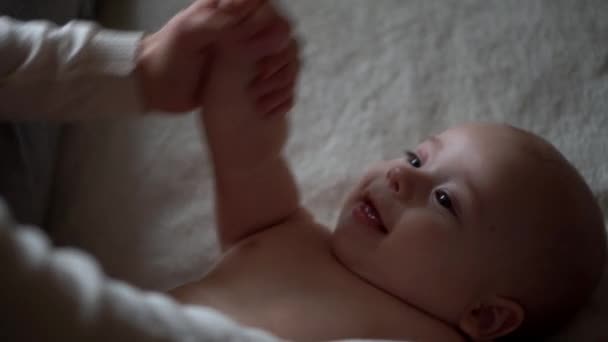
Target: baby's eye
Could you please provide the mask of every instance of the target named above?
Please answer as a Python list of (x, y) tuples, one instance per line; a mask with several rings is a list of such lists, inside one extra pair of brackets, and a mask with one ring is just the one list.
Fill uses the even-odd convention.
[(420, 168), (422, 165), (421, 159), (414, 153), (410, 151), (406, 151), (405, 154), (406, 161), (412, 166), (416, 168)]
[(442, 190), (436, 190), (435, 193), (435, 197), (438, 203), (445, 208), (449, 210), (452, 214), (456, 216), (456, 213), (451, 199), (448, 193)]

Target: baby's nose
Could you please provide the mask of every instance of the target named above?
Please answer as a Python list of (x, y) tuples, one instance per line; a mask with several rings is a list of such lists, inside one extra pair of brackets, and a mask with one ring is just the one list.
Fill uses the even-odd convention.
[(395, 196), (401, 200), (409, 200), (418, 199), (423, 200), (432, 187), (432, 181), (429, 176), (426, 175), (418, 170), (411, 167), (396, 166), (389, 169), (386, 174), (388, 186)]
[(403, 192), (405, 184), (404, 183), (404, 171), (403, 167), (394, 167), (389, 169), (386, 175), (386, 178), (388, 182), (389, 187), (394, 193), (399, 194)]

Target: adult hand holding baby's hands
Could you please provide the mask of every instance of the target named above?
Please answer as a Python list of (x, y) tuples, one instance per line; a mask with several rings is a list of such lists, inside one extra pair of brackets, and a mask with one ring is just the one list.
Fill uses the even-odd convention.
[[(209, 97), (224, 97), (228, 95), (232, 98), (238, 97), (240, 101), (246, 101), (243, 95), (254, 104), (256, 112), (262, 116), (269, 116), (285, 114), (294, 106), (295, 88), (300, 69), (299, 50), (298, 42), (292, 35), (292, 29), (290, 21), (273, 5), (272, 1), (262, 1), (254, 12), (230, 29), (225, 38), (219, 41), (214, 50), (215, 61), (210, 65), (212, 69), (229, 69), (229, 72), (218, 72), (222, 75), (221, 80), (212, 78), (204, 92)], [(220, 90), (223, 84), (226, 89), (226, 81), (233, 84), (233, 92)], [(231, 3), (238, 0), (223, 0), (222, 3)], [(246, 94), (239, 92), (247, 84)]]
[(143, 38), (140, 44), (136, 64), (137, 77), (140, 84), (145, 110), (156, 110), (170, 112), (184, 112), (194, 109), (200, 105), (200, 91), (207, 73), (208, 56), (211, 45), (225, 34), (228, 28), (254, 13), (265, 0), (236, 0), (220, 4), (219, 0), (198, 0), (171, 19), (165, 26), (158, 31)]
[[(287, 113), (294, 106), (295, 88), (300, 69), (299, 50), (299, 44), (292, 34), (291, 22), (278, 11), (278, 9), (269, 1), (258, 8), (256, 12), (235, 28), (237, 40), (236, 44), (230, 41), (220, 43), (224, 55), (240, 56), (241, 63), (248, 64), (254, 61), (256, 66), (253, 72), (253, 79), (249, 85), (249, 94), (255, 105), (255, 110), (264, 116), (278, 115)], [(246, 43), (240, 45), (237, 41), (245, 41)]]

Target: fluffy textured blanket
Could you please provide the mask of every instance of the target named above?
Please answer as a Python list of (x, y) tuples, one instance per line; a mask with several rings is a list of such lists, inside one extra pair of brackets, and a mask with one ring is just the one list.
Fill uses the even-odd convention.
[[(427, 135), (463, 121), (476, 120), (506, 122), (536, 132), (554, 143), (582, 172), (596, 192), (605, 210), (608, 204), (608, 2), (601, 0), (540, 0), (518, 1), (488, 0), (378, 0), (284, 1), (304, 41), (304, 67), (297, 106), (293, 114), (293, 134), (286, 152), (300, 181), (304, 201), (326, 223), (334, 221), (343, 195), (368, 162), (395, 155)], [(207, 270), (217, 252), (213, 226), (211, 184), (208, 162), (193, 116), (176, 119), (151, 118), (119, 122), (89, 123), (70, 127), (63, 142), (63, 155), (55, 194), (54, 235), (63, 243), (81, 246), (96, 256), (109, 274), (149, 289), (166, 289), (199, 276)], [(105, 1), (104, 16), (109, 24), (122, 27), (155, 29), (188, 1), (153, 0), (121, 1)], [(556, 340), (607, 340), (608, 330), (602, 323), (608, 321), (608, 281), (604, 283), (593, 302)]]
[(208, 308), (179, 305), (167, 297), (158, 293), (141, 291), (119, 281), (107, 279), (102, 273), (97, 262), (88, 255), (76, 249), (64, 248), (60, 249), (54, 248), (43, 233), (37, 229), (17, 225), (12, 220), (3, 202), (0, 199), (0, 264), (4, 275), (0, 284), (0, 299), (3, 304), (0, 310), (0, 339), (4, 341), (138, 341), (142, 342), (165, 341), (209, 341), (220, 342), (231, 341), (278, 342), (278, 339), (260, 330), (241, 327), (222, 314)]

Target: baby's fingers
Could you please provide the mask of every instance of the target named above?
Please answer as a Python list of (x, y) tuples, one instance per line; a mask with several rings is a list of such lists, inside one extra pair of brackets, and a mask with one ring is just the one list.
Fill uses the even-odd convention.
[(267, 113), (265, 114), (269, 117), (286, 114), (293, 109), (295, 102), (295, 98), (296, 97), (292, 96), (283, 103), (271, 110)]
[(224, 0), (198, 0), (173, 19), (172, 23), (176, 30), (178, 37), (182, 43), (196, 47), (205, 45), (211, 41), (219, 39), (224, 30), (235, 26), (249, 16), (256, 12), (261, 5), (267, 0), (232, 0), (228, 1)]
[(273, 5), (267, 1), (264, 1), (263, 3), (241, 21), (232, 31), (232, 36), (239, 40), (244, 41), (248, 40), (267, 28), (271, 22), (273, 22), (280, 17)]
[(249, 12), (250, 15), (253, 11), (257, 10), (259, 7), (267, 2), (267, 0), (215, 0), (218, 8), (222, 10), (242, 13), (245, 12)]
[(264, 114), (262, 115), (268, 116), (278, 112), (278, 109), (285, 106), (286, 103), (292, 103), (293, 106), (293, 101), (295, 90), (295, 83), (282, 89), (276, 91), (270, 94), (260, 97), (256, 102), (256, 108), (258, 112)]
[(299, 51), (298, 42), (294, 39), (292, 39), (288, 47), (282, 51), (274, 55), (266, 57), (259, 61), (257, 67), (257, 78), (253, 85), (254, 86), (262, 83), (284, 69), (291, 64), (296, 77), (300, 68)]
[(210, 10), (217, 10), (220, 14), (230, 16), (236, 21), (241, 21), (250, 16), (268, 1), (266, 0), (198, 0), (190, 6), (193, 11), (204, 12)]
[(290, 42), (292, 33), (290, 24), (283, 18), (277, 18), (272, 22), (263, 30), (248, 40), (244, 42), (244, 48), (249, 50), (249, 54), (258, 57), (263, 57), (278, 53), (280, 51), (285, 49)]
[(268, 78), (257, 80), (252, 84), (251, 90), (253, 95), (257, 97), (261, 97), (279, 89), (285, 88), (287, 86), (296, 83), (296, 81), (299, 69), (298, 65), (296, 61), (295, 61), (285, 66), (280, 70)]

